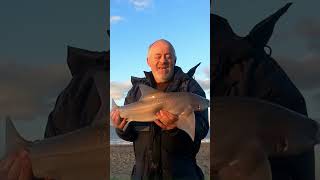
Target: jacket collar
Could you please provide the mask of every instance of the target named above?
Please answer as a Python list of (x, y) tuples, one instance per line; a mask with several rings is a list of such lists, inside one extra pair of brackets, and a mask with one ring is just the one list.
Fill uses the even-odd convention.
[[(174, 87), (179, 85), (180, 83), (189, 79), (192, 78), (193, 75), (196, 69), (199, 65), (199, 64), (189, 70), (189, 72), (185, 74), (179, 66), (174, 66), (174, 74), (172, 79), (169, 84), (169, 89), (175, 89)], [(154, 79), (153, 75), (151, 71), (144, 71), (145, 77), (146, 78), (140, 78), (132, 76), (131, 79), (131, 81), (133, 85), (142, 83), (145, 84), (150, 85), (148, 86), (155, 87), (156, 85), (156, 83)], [(190, 70), (192, 70), (192, 73), (190, 73), (189, 74)]]

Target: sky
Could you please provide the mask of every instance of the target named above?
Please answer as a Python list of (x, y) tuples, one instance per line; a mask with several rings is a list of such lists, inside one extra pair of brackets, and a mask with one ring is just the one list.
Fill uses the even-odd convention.
[[(272, 48), (272, 56), (280, 65), (288, 75), (293, 82), (302, 93), (305, 98), (309, 117), (320, 121), (320, 40), (320, 16), (319, 14), (320, 0), (312, 0), (304, 1), (292, 0), (293, 4), (277, 23), (268, 45)], [(247, 0), (238, 1), (230, 0), (215, 0), (211, 11), (224, 17), (228, 20), (233, 29), (238, 35), (243, 36), (247, 35), (253, 26), (276, 11), (288, 2), (283, 0), (255, 0), (257, 1)], [(316, 170), (320, 168), (320, 150), (318, 145), (315, 149)], [(316, 179), (320, 180), (320, 171), (316, 171), (316, 175)]]
[[(293, 4), (288, 10), (280, 19), (276, 25), (274, 32), (268, 44), (272, 49), (272, 56), (282, 67), (294, 83), (303, 94), (306, 100), (309, 117), (320, 120), (320, 47), (320, 17), (319, 13), (320, 1), (316, 0), (302, 1), (292, 0)], [(253, 26), (285, 5), (289, 1), (279, 0), (271, 0), (267, 1), (259, 0), (255, 1), (247, 0), (240, 1), (226, 0), (215, 0), (211, 11), (226, 18), (229, 22), (233, 29), (238, 35), (243, 36), (247, 35)]]
[(1, 1), (0, 12), (0, 20), (1, 24), (0, 33), (0, 136), (0, 158), (3, 151), (4, 139), (4, 121), (5, 116), (11, 116), (20, 133), (27, 139), (34, 140), (42, 137), (49, 113), (53, 109), (55, 101), (58, 95), (66, 86), (70, 80), (71, 76), (66, 63), (67, 49), (67, 45), (94, 51), (98, 51), (109, 50), (109, 40), (106, 31), (109, 26), (109, 10), (107, 1), (67, 0), (69, 1), (58, 0), (52, 1), (34, 0), (32, 1)]
[(131, 76), (144, 77), (143, 71), (150, 71), (146, 62), (146, 58), (148, 46), (158, 39), (165, 39), (171, 42), (175, 49), (177, 57), (177, 61), (176, 65), (180, 66), (185, 73), (191, 68), (200, 62), (201, 64), (196, 71), (195, 78), (207, 93), (209, 99), (209, 94), (210, 80), (209, 76), (210, 52), (210, 19), (209, 15), (210, 9), (209, 1), (191, 1), (187, 3), (183, 0), (166, 1), (154, 0), (111, 0), (110, 5), (111, 39), (110, 37), (111, 67), (110, 76), (111, 84), (111, 97), (117, 100), (122, 105), (123, 99), (127, 92), (131, 86), (130, 80)]
[[(64, 1), (60, 0), (52, 1), (35, 0), (31, 1), (3, 1), (0, 7), (0, 83), (0, 157), (2, 152), (4, 135), (3, 120), (6, 115), (10, 115), (14, 119), (19, 131), (23, 137), (31, 140), (42, 137), (48, 114), (52, 109), (58, 94), (65, 88), (71, 77), (66, 64), (66, 46), (70, 45), (90, 50), (100, 51), (109, 49), (108, 38), (106, 32), (110, 19), (111, 23), (111, 88), (111, 95), (120, 101), (130, 86), (129, 80), (132, 75), (142, 77), (142, 70), (149, 70), (145, 63), (148, 45), (157, 39), (164, 38), (172, 42), (176, 49), (177, 55), (177, 64), (185, 71), (202, 61), (195, 77), (206, 90), (208, 86), (209, 62), (209, 2), (195, 1), (176, 0), (172, 1), (164, 0), (111, 0), (110, 18), (107, 1), (96, 1), (74, 0)], [(320, 16), (318, 10), (320, 6), (320, 1), (316, 0), (303, 1), (293, 0), (293, 4), (277, 24), (269, 44), (273, 51), (272, 55), (302, 92), (306, 99), (309, 115), (315, 119), (320, 119), (320, 65), (319, 61), (320, 51)], [(278, 0), (258, 0), (254, 1), (248, 0), (237, 1), (231, 0), (215, 0), (212, 11), (227, 18), (236, 33), (245, 36), (254, 25), (284, 5), (288, 1)]]

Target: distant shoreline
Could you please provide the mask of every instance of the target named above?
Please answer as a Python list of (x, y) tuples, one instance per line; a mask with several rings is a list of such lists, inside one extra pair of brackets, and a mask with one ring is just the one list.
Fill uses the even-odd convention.
[[(132, 145), (132, 142), (125, 141), (119, 138), (120, 139), (111, 139), (110, 141), (110, 145), (113, 146), (122, 145), (120, 146), (125, 145)], [(206, 138), (201, 141), (203, 143), (210, 143), (210, 138)]]
[[(111, 144), (110, 147), (110, 172), (111, 180), (129, 180), (134, 162), (134, 157), (133, 148), (132, 144)], [(201, 142), (201, 147), (198, 154), (197, 155), (197, 163), (200, 167), (207, 178), (209, 179), (210, 163), (210, 143), (203, 142), (202, 144)]]

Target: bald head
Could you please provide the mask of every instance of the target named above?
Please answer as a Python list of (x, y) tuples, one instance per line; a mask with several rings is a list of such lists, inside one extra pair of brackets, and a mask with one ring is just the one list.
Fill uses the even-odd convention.
[(159, 44), (165, 44), (169, 46), (173, 55), (176, 61), (176, 55), (175, 50), (172, 44), (168, 41), (164, 39), (160, 39), (158, 40), (157, 40), (150, 45), (149, 46), (147, 56), (147, 58), (149, 58), (152, 50), (154, 46), (158, 45)]
[(155, 41), (154, 43), (149, 46), (148, 52), (147, 63), (149, 67), (150, 67), (155, 80), (158, 83), (168, 82), (173, 76), (174, 72), (174, 68), (176, 61), (176, 56), (175, 51), (172, 45), (169, 41), (162, 39)]

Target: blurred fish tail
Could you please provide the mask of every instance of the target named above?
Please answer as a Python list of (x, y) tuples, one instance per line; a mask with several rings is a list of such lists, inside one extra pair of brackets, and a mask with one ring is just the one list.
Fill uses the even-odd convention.
[(5, 149), (6, 154), (10, 153), (11, 152), (22, 148), (26, 148), (28, 146), (29, 142), (24, 139), (18, 132), (15, 127), (10, 117), (6, 117), (5, 124), (6, 122), (5, 128), (6, 126), (6, 134), (5, 143), (6, 149)]
[(113, 98), (112, 100), (112, 109), (119, 108), (119, 107), (114, 100)]

